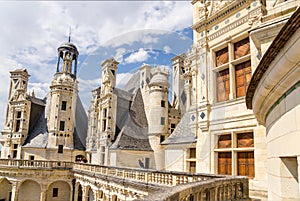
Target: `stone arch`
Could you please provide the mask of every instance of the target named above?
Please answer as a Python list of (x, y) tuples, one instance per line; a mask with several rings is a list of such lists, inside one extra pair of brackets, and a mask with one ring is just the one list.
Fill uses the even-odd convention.
[(105, 197), (105, 195), (102, 189), (99, 189), (97, 193), (98, 193), (98, 199), (104, 199)]
[(118, 197), (116, 196), (118, 195), (113, 195), (112, 197), (112, 201), (119, 201)]
[(79, 182), (75, 185), (78, 185), (77, 190), (78, 188), (77, 193), (77, 195), (74, 195), (77, 197), (77, 201), (82, 201), (83, 199), (83, 190), (82, 186)]
[(67, 201), (71, 199), (70, 194), (71, 196), (71, 188), (69, 183), (65, 181), (56, 181), (52, 183), (48, 186), (46, 197), (46, 200), (64, 201)]
[(89, 201), (95, 201), (95, 194), (90, 186), (89, 185), (86, 187), (87, 199)]
[(27, 201), (40, 201), (41, 187), (39, 183), (33, 180), (29, 179), (22, 181), (19, 188), (18, 200)]
[(11, 199), (12, 185), (10, 181), (9, 181), (5, 178), (0, 178), (0, 200), (9, 200)]

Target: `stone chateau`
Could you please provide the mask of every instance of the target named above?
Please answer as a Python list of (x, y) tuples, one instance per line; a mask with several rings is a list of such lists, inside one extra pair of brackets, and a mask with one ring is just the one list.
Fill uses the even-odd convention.
[[(170, 91), (169, 70), (159, 66), (142, 65), (128, 82), (124, 89), (116, 88), (116, 76), (118, 72), (118, 62), (113, 58), (108, 59), (102, 63), (102, 80), (98, 87), (92, 91), (92, 98), (88, 113), (85, 112), (78, 95), (77, 64), (79, 53), (75, 45), (69, 42), (64, 43), (58, 47), (56, 70), (47, 97), (39, 98), (27, 92), (29, 73), (26, 69), (18, 69), (10, 72), (10, 86), (7, 105), (7, 112), (0, 142), (2, 146), (0, 165), (0, 201), (41, 201), (70, 200), (74, 201), (139, 200), (250, 200), (249, 196), (258, 200), (299, 200), (300, 151), (298, 144), (300, 134), (299, 109), (300, 46), (299, 33), (300, 19), (299, 0), (230, 0), (224, 1), (192, 0), (193, 17), (194, 43), (190, 50), (172, 59), (172, 91)], [(169, 102), (169, 92), (173, 96)]]

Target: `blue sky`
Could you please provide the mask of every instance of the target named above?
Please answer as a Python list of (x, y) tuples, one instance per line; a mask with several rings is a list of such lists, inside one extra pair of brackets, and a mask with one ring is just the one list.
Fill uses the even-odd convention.
[(31, 76), (28, 90), (31, 94), (34, 89), (36, 96), (43, 98), (49, 91), (49, 86), (56, 69), (57, 47), (67, 40), (70, 26), (72, 30), (71, 40), (77, 47), (80, 53), (78, 75), (80, 95), (85, 107), (89, 106), (91, 90), (100, 85), (101, 77), (101, 64), (104, 60), (113, 56), (119, 62), (117, 87), (122, 87), (134, 72), (144, 63), (160, 65), (171, 67), (170, 58), (187, 50), (192, 44), (192, 30), (188, 27), (192, 26), (192, 7), (189, 1), (112, 1), (108, 2), (102, 1), (83, 2), (79, 1), (73, 2), (48, 1), (40, 2), (28, 2), (0, 2), (0, 47), (0, 79), (2, 80), (0, 90), (0, 129), (3, 129), (9, 84), (9, 71), (25, 67)]

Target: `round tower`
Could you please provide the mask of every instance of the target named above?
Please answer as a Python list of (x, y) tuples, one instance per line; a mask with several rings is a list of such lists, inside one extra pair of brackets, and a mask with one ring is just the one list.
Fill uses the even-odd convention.
[(77, 67), (77, 61), (79, 53), (75, 45), (69, 42), (64, 43), (58, 47), (58, 57), (56, 73), (52, 81), (50, 88), (51, 89), (49, 99), (50, 99), (50, 103), (47, 110), (48, 128), (49, 134), (48, 139), (49, 137), (47, 148), (58, 148), (58, 153), (62, 152), (65, 147), (70, 149), (74, 148), (73, 138), (75, 123), (75, 119), (76, 105), (78, 89), (78, 83), (76, 79)]
[(149, 111), (148, 128), (150, 145), (154, 151), (154, 155), (155, 159), (156, 169), (160, 170), (164, 169), (164, 152), (160, 144), (165, 138), (168, 132), (168, 94), (170, 85), (169, 82), (169, 71), (161, 67), (157, 67), (153, 69), (153, 76), (149, 84), (149, 99), (150, 97), (149, 106), (150, 107)]

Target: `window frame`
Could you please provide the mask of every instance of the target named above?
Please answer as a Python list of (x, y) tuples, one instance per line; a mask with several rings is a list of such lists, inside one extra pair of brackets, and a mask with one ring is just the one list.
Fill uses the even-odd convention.
[(67, 101), (62, 101), (61, 105), (61, 109), (62, 111), (66, 111), (67, 107)]
[(58, 153), (61, 154), (63, 153), (63, 147), (65, 146), (61, 145), (58, 145)]
[(65, 131), (65, 121), (60, 121), (59, 130), (60, 131)]
[[(249, 74), (251, 80), (252, 74), (251, 56), (250, 43), (250, 39), (249, 35), (245, 33), (243, 36), (234, 39), (226, 43), (224, 43), (217, 47), (213, 49), (211, 53), (212, 55), (213, 71), (215, 75), (214, 86), (214, 100), (216, 103), (223, 102), (229, 100), (233, 100), (245, 96), (245, 94), (237, 96), (237, 89), (238, 91), (236, 80), (236, 66), (237, 66), (243, 63), (250, 62), (250, 72), (244, 76), (248, 76), (242, 79), (246, 80), (245, 84), (245, 92), (249, 85), (248, 80)], [(226, 83), (224, 81), (223, 87), (225, 91), (222, 99), (219, 94), (220, 89), (220, 85), (223, 82), (218, 82), (218, 73), (228, 69), (228, 77)], [(220, 52), (227, 48), (228, 52), (228, 62), (220, 64), (218, 62), (218, 57), (220, 57)], [(240, 52), (240, 56), (236, 56), (236, 52), (240, 47), (244, 48), (245, 54), (241, 53)], [(239, 50), (242, 52), (244, 49)], [(227, 81), (229, 86), (226, 85)], [(244, 44), (243, 41), (247, 41)], [(238, 44), (241, 43), (241, 45)]]
[[(221, 166), (223, 170), (228, 173), (232, 172), (231, 175), (235, 175), (248, 176), (250, 178), (255, 178), (255, 151), (254, 140), (255, 134), (253, 130), (244, 130), (241, 131), (226, 133), (215, 134), (215, 143), (216, 141), (214, 152), (215, 150), (215, 162), (216, 166), (215, 173), (218, 174), (226, 174), (223, 172), (221, 172)], [(230, 143), (226, 142), (228, 146), (224, 146), (218, 147), (224, 140), (222, 140), (221, 136), (224, 136), (225, 141), (230, 137)], [(230, 160), (231, 162), (231, 171), (228, 170), (229, 166), (224, 167), (218, 163), (223, 160), (223, 163), (229, 165)], [(230, 153), (231, 157), (230, 159), (227, 157), (222, 159), (222, 153)], [(245, 153), (245, 159), (237, 157), (241, 155), (240, 153)], [(239, 140), (243, 140), (242, 144), (245, 146), (239, 146)], [(241, 170), (245, 170), (242, 175), (240, 173)], [(247, 158), (246, 156), (254, 156), (251, 158)], [(245, 173), (250, 175), (244, 175)], [(221, 140), (221, 143), (218, 141)]]
[(58, 197), (58, 190), (60, 189), (56, 188), (53, 188), (52, 198), (53, 197)]

